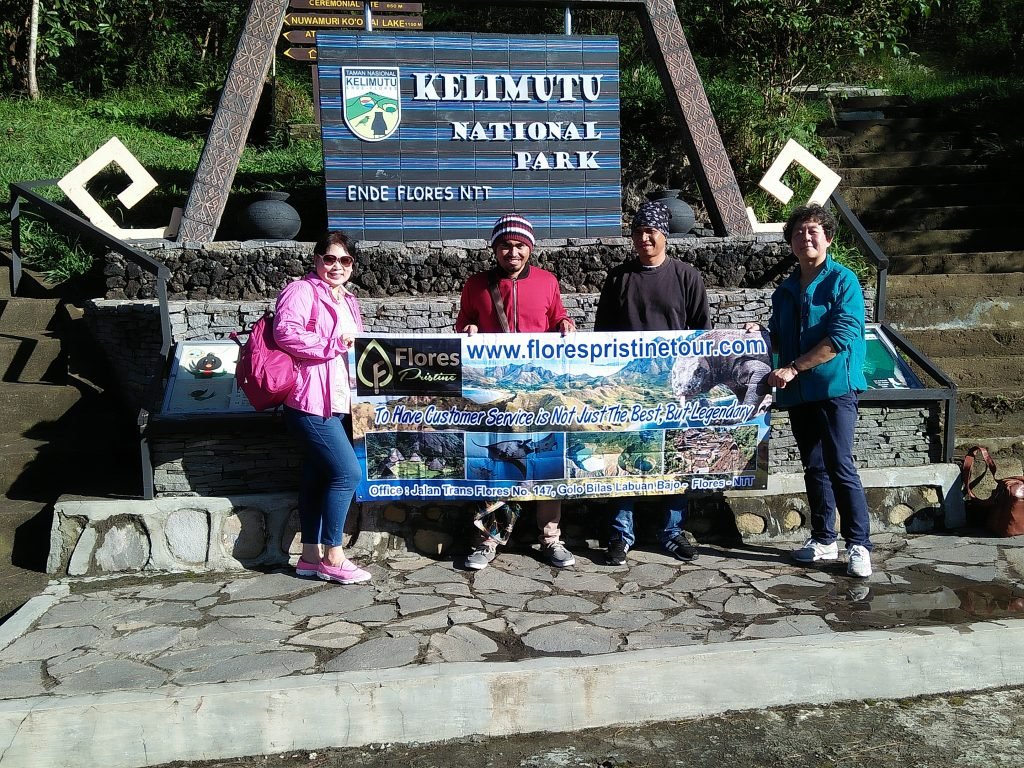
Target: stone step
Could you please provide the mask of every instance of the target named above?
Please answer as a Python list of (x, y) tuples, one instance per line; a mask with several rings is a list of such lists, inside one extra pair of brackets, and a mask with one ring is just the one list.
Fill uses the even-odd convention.
[(950, 377), (958, 388), (981, 390), (992, 387), (999, 392), (1004, 387), (1013, 387), (1018, 396), (1024, 379), (1024, 355), (961, 356), (950, 357), (933, 357), (932, 361)]
[(1003, 162), (1005, 163), (948, 165), (927, 166), (923, 165), (857, 168), (853, 167), (841, 168), (837, 171), (845, 184), (854, 187), (909, 185), (924, 186), (958, 184), (979, 184), (1010, 183), (1020, 175), (1020, 167), (1017, 163)]
[(991, 147), (996, 141), (995, 133), (987, 132), (980, 132), (969, 130), (953, 130), (941, 133), (913, 131), (904, 133), (894, 132), (883, 126), (876, 126), (869, 128), (861, 128), (856, 132), (837, 127), (832, 127), (818, 130), (820, 136), (836, 144), (842, 152), (914, 152), (931, 150), (935, 151)]
[(50, 422), (56, 422), (65, 417), (68, 413), (82, 399), (79, 390), (74, 387), (57, 384), (9, 382), (0, 382), (0, 413), (5, 414), (2, 427), (7, 434), (20, 434), (29, 430), (44, 426)]
[(870, 209), (857, 214), (864, 227), (873, 232), (891, 230), (930, 230), (1004, 227), (1007, 222), (1018, 221), (1024, 219), (1024, 205), (955, 206), (909, 208), (903, 207), (888, 209)]
[(0, 262), (0, 300), (6, 299), (12, 297), (11, 288), (11, 268), (8, 263)]
[(911, 103), (909, 97), (902, 95), (875, 95), (851, 96), (838, 100), (838, 110), (863, 110), (867, 109), (878, 110), (907, 106)]
[(44, 440), (6, 434), (0, 436), (0, 493), (7, 496), (19, 478), (38, 457), (41, 450), (45, 449), (48, 443)]
[(52, 505), (45, 502), (12, 499), (0, 496), (0, 621), (33, 597), (41, 593), (50, 578), (45, 570), (50, 540), (50, 524), (52, 517)]
[[(67, 495), (101, 497), (141, 494), (141, 475), (139, 470), (138, 441), (123, 422), (104, 430), (70, 430), (49, 440), (0, 434), (0, 493), (16, 499), (51, 500)], [(87, 439), (87, 448), (82, 446)]]
[(895, 210), (906, 208), (915, 208), (978, 205), (990, 205), (994, 202), (1013, 201), (1018, 200), (1018, 191), (1010, 184), (954, 183), (923, 186), (907, 184), (868, 186), (859, 186), (842, 183), (838, 189), (858, 218), (863, 212), (874, 209)]
[(936, 135), (948, 135), (968, 131), (978, 133), (992, 133), (992, 129), (975, 116), (963, 115), (951, 115), (940, 118), (929, 116), (914, 115), (910, 112), (902, 111), (897, 116), (880, 118), (876, 117), (841, 119), (836, 120), (836, 128), (856, 134), (868, 131), (886, 131), (892, 134), (921, 133)]
[(999, 251), (995, 252), (912, 254), (889, 254), (890, 264), (890, 275), (953, 274), (1011, 273), (1020, 270), (1024, 259), (1024, 251)]
[[(954, 443), (956, 456), (958, 461), (963, 457), (970, 448), (976, 445), (983, 445), (988, 448), (997, 466), (997, 473), (1000, 478), (1009, 475), (1024, 475), (1024, 435), (1001, 436), (989, 434), (987, 430), (966, 427), (962, 430), (958, 430)], [(975, 477), (981, 469), (975, 468)]]
[(900, 330), (903, 335), (920, 351), (932, 359), (957, 357), (998, 356), (1024, 355), (1024, 328), (1001, 328), (952, 328), (944, 330), (930, 329)]
[(1024, 435), (1024, 390), (1020, 388), (1005, 390), (971, 387), (958, 388), (957, 399), (957, 431), (977, 435), (986, 429), (991, 435), (1001, 436)]
[(982, 298), (966, 295), (958, 296), (910, 297), (886, 302), (886, 313), (890, 324), (901, 330), (938, 330), (983, 328), (1016, 329), (1024, 327), (1024, 301), (1010, 297)]
[(34, 298), (25, 298), (20, 296), (0, 300), (0, 333), (14, 334), (39, 332), (46, 330), (53, 330), (55, 326), (55, 319), (60, 300), (55, 298), (46, 299)]
[[(880, 232), (872, 232), (875, 241), (888, 256), (923, 253), (935, 254), (942, 253), (970, 253), (998, 251), (1005, 251), (1023, 245), (1021, 230), (1008, 228), (991, 228), (989, 229), (948, 229), (924, 231), (914, 230), (900, 230)], [(1019, 268), (1024, 268), (1022, 261)]]
[(956, 297), (968, 296), (977, 298), (1012, 297), (1024, 297), (1024, 269), (1023, 271), (995, 274), (963, 274), (949, 275), (945, 274), (923, 275), (891, 275), (887, 281), (887, 290), (889, 301), (913, 298)]
[(836, 171), (842, 174), (845, 169), (865, 168), (901, 168), (921, 166), (949, 165), (953, 166), (983, 164), (993, 160), (991, 149), (975, 148), (940, 150), (931, 149), (871, 152), (852, 152), (841, 156), (841, 168)]
[(0, 380), (11, 382), (38, 382), (63, 383), (67, 377), (67, 364), (60, 339), (50, 333), (16, 335), (0, 334)]

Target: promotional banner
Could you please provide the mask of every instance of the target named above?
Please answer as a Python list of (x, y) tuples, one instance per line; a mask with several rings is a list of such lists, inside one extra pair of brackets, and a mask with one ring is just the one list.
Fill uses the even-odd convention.
[(357, 337), (352, 357), (355, 388), (352, 411), (356, 449), (366, 472), (357, 490), (357, 500), (414, 499), (472, 500), (495, 499), (551, 499), (678, 493), (690, 490), (761, 489), (767, 486), (770, 392), (766, 379), (771, 367), (766, 335), (732, 330), (622, 333), (444, 335), (381, 335)]

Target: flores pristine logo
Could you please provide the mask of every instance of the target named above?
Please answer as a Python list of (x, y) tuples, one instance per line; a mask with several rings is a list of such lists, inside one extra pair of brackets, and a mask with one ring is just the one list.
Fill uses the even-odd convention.
[(342, 67), (341, 74), (344, 122), (355, 135), (366, 141), (374, 142), (386, 139), (396, 131), (401, 121), (401, 104), (399, 82), (400, 70), (396, 67)]
[(356, 391), (359, 396), (428, 395), (461, 394), (462, 386), (461, 357), (461, 339), (381, 337), (373, 339), (357, 339), (355, 344), (356, 356)]

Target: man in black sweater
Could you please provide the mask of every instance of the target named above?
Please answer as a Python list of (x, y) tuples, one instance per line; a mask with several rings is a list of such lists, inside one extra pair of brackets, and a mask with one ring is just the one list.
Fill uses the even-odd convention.
[[(632, 236), (636, 257), (611, 270), (602, 289), (595, 317), (594, 331), (643, 331), (711, 329), (709, 304), (703, 278), (695, 268), (678, 260), (668, 258), (666, 252), (670, 213), (667, 207), (657, 202), (645, 202), (638, 210), (632, 222)], [(664, 522), (660, 538), (665, 551), (684, 563), (697, 559), (697, 552), (687, 540), (682, 527), (687, 509), (686, 497), (680, 494), (657, 497), (664, 506)], [(635, 498), (619, 496), (608, 545), (607, 562), (610, 566), (626, 564), (626, 554), (635, 542), (633, 515)]]

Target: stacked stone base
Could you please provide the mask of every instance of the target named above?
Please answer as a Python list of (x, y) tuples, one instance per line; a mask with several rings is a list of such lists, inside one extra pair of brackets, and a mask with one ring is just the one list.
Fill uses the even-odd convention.
[[(47, 572), (75, 576), (148, 572), (203, 572), (283, 566), (294, 561), (301, 550), (295, 494), (280, 493), (210, 497), (166, 497), (146, 501), (68, 500), (56, 504)], [(372, 562), (395, 552), (412, 551), (439, 558), (463, 554), (471, 548), (473, 505), (462, 503), (375, 502), (353, 506), (345, 540), (350, 553)], [(809, 516), (800, 474), (773, 475), (767, 490), (692, 495), (686, 527), (698, 541), (799, 541), (808, 535)], [(871, 526), (873, 533), (906, 533), (951, 529), (965, 524), (956, 466), (932, 464), (912, 468), (861, 470), (872, 514)], [(605, 547), (612, 499), (565, 502), (563, 506), (563, 533), (570, 548), (580, 553)], [(655, 546), (659, 520), (646, 509), (648, 502), (641, 501), (637, 509), (638, 546)], [(528, 549), (536, 540), (537, 530), (526, 515), (520, 522), (509, 548)]]

